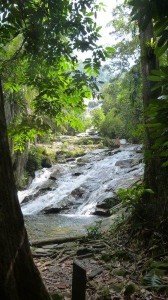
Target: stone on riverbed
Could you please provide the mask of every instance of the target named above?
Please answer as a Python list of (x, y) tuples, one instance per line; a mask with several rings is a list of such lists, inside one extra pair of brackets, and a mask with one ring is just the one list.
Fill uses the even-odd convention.
[(108, 193), (108, 194), (103, 196), (100, 200), (98, 200), (96, 207), (96, 208), (101, 209), (109, 209), (115, 206), (119, 203), (119, 200), (116, 195), (113, 194), (115, 193), (110, 192), (112, 193)]
[(60, 207), (61, 208), (56, 207), (52, 207), (50, 208), (46, 208), (43, 210), (44, 214), (56, 214), (61, 212), (62, 208)]
[(40, 191), (47, 191), (51, 190), (53, 183), (53, 181), (49, 179), (43, 183), (39, 188)]
[(141, 162), (142, 164), (142, 159), (126, 159), (124, 160), (120, 160), (116, 162), (115, 166), (119, 166), (121, 168), (129, 168), (140, 164)]
[(109, 209), (98, 208), (97, 207), (93, 213), (93, 215), (104, 216), (102, 217), (107, 217), (111, 216), (111, 213)]
[(85, 192), (85, 189), (81, 187), (78, 188), (74, 189), (71, 193), (71, 195), (75, 197), (76, 198), (78, 198), (79, 197), (80, 199)]
[(47, 158), (43, 158), (41, 164), (42, 168), (48, 168), (52, 167), (52, 164), (49, 158), (45, 157)]

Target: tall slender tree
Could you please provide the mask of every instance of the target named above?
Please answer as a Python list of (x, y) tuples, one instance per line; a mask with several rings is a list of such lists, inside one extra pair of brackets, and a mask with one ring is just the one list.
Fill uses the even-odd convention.
[(167, 158), (167, 125), (164, 118), (167, 116), (167, 89), (168, 85), (167, 76), (167, 62), (165, 58), (164, 65), (160, 66), (158, 64), (162, 64), (163, 56), (167, 51), (168, 47), (167, 42), (167, 34), (168, 18), (167, 14), (168, 8), (168, 2), (164, 0), (161, 2), (158, 0), (142, 0), (138, 1), (134, 0), (130, 0), (129, 3), (133, 8), (132, 13), (134, 20), (137, 20), (140, 33), (141, 59), (141, 65), (143, 81), (143, 92), (144, 114), (146, 129), (145, 154), (145, 183), (146, 187), (152, 189), (154, 193), (146, 196), (144, 198), (142, 214), (146, 223), (153, 229), (158, 230), (163, 233), (167, 233), (168, 216), (168, 179)]

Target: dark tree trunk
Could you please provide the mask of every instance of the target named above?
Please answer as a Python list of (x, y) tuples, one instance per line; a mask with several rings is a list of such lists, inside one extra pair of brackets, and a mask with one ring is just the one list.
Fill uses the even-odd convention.
[[(157, 98), (158, 94), (155, 93), (157, 92), (152, 92), (151, 89), (153, 84), (148, 78), (148, 77), (151, 73), (151, 71), (158, 68), (157, 63), (156, 57), (154, 53), (154, 48), (153, 50), (150, 46), (150, 41), (154, 38), (153, 31), (153, 27), (151, 22), (144, 31), (141, 28), (141, 21), (139, 21), (140, 35), (141, 57), (142, 80), (143, 82), (143, 100), (144, 112), (144, 116), (145, 126), (148, 122), (148, 119), (146, 115), (147, 108), (151, 104), (152, 100)], [(145, 127), (145, 134), (146, 132), (145, 141), (145, 148), (146, 152), (145, 161), (146, 164), (145, 169), (145, 181), (146, 185), (152, 189), (156, 189), (155, 180), (156, 175), (155, 172), (156, 172), (155, 167), (155, 159), (152, 155), (152, 151), (153, 141), (149, 127)]]
[[(144, 178), (145, 186), (153, 190), (155, 194), (146, 194), (146, 198), (145, 196), (144, 199), (146, 203), (145, 212), (146, 217), (153, 226), (152, 219), (157, 225), (155, 226), (159, 227), (162, 221), (165, 220), (168, 209), (168, 169), (162, 167), (162, 160), (153, 149), (154, 141), (150, 127), (145, 128), (146, 133), (145, 146), (145, 171)], [(144, 115), (145, 125), (149, 123), (147, 115), (147, 110), (150, 104), (152, 104), (153, 99), (157, 99), (159, 95), (159, 90), (152, 91), (151, 89), (155, 83), (149, 80), (148, 76), (150, 75), (152, 70), (158, 69), (158, 62), (154, 53), (154, 49), (150, 46), (150, 40), (154, 38), (153, 31), (153, 26), (152, 22), (148, 25), (146, 29), (141, 29), (141, 21), (139, 20), (140, 35), (141, 57), (141, 62), (143, 85), (143, 93)]]
[(30, 249), (26, 231), (22, 214), (18, 200), (16, 188), (13, 173), (9, 149), (5, 116), (3, 98), (2, 86), (0, 81), (0, 299), (7, 300), (47, 300), (51, 299), (43, 283), (39, 273), (34, 264)]

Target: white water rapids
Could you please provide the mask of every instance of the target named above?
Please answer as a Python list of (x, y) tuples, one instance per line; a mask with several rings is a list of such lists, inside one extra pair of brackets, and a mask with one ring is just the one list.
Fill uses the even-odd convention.
[[(85, 232), (85, 225), (91, 224), (100, 217), (94, 214), (99, 204), (101, 205), (103, 202), (114, 197), (117, 190), (121, 187), (128, 187), (142, 178), (144, 166), (142, 162), (142, 154), (139, 145), (123, 144), (120, 148), (112, 151), (103, 149), (95, 150), (73, 161), (62, 164), (57, 164), (48, 169), (43, 169), (36, 172), (35, 178), (27, 189), (18, 193), (19, 198), (30, 240), (35, 239), (54, 238), (58, 236), (72, 235), (81, 232)], [(51, 214), (45, 214), (48, 210)]]
[(18, 193), (22, 209), (24, 215), (33, 215), (41, 212), (46, 209), (55, 208), (64, 209), (66, 213), (78, 215), (88, 215), (94, 212), (97, 202), (101, 202), (103, 199), (111, 197), (120, 187), (127, 187), (138, 180), (143, 175), (143, 170), (142, 155), (139, 150), (140, 146), (127, 144), (122, 146), (118, 149), (113, 151), (107, 150), (95, 150), (88, 154), (80, 158), (75, 161), (64, 164), (57, 164), (48, 169), (43, 169), (36, 172), (36, 176), (29, 187), (29, 188)]

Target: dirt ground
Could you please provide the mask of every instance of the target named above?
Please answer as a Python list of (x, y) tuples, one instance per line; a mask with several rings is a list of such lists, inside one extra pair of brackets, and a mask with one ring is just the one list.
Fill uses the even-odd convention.
[(111, 299), (115, 300), (128, 299), (144, 299), (142, 300), (168, 299), (168, 252), (163, 254), (155, 257), (156, 248), (145, 250), (142, 246), (139, 241), (131, 240), (129, 236), (129, 230), (125, 226), (125, 230), (120, 231), (119, 233), (115, 232), (107, 231), (102, 234), (98, 237), (90, 239), (84, 238), (76, 241), (59, 244), (45, 245), (40, 248), (34, 248), (33, 251), (34, 260), (49, 291), (54, 299), (58, 299), (71, 300), (73, 262), (75, 258), (83, 267), (86, 271), (87, 276), (86, 297), (87, 300), (107, 300)]

